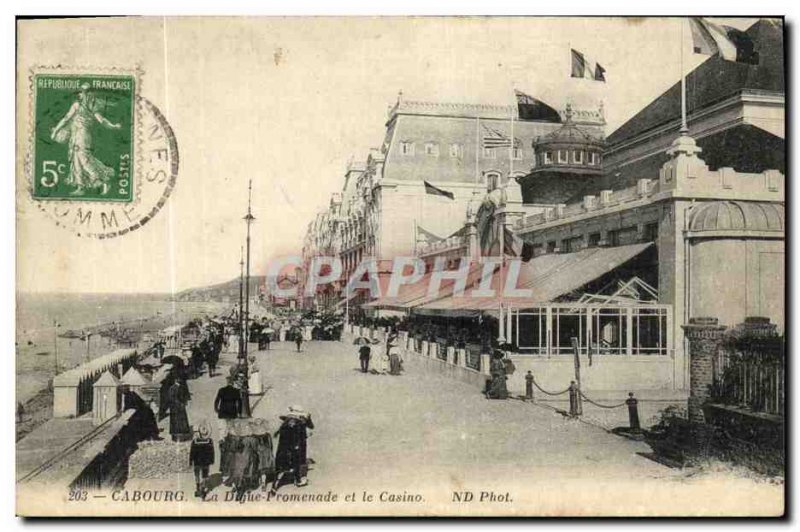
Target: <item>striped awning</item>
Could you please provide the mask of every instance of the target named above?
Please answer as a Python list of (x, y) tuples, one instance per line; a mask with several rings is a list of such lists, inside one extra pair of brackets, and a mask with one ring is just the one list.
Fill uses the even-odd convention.
[(514, 308), (528, 308), (554, 301), (558, 298), (578, 289), (610, 272), (636, 257), (654, 244), (652, 242), (613, 247), (592, 248), (573, 253), (544, 255), (522, 264), (517, 284), (519, 289), (530, 289), (531, 296), (525, 297), (501, 297), (504, 276), (498, 270), (494, 274), (490, 284), (495, 296), (478, 296), (473, 293), (477, 287), (477, 283), (472, 282), (462, 296), (450, 295), (415, 306), (413, 310), (417, 314), (440, 315), (472, 315), (483, 312), (496, 312), (501, 305)]

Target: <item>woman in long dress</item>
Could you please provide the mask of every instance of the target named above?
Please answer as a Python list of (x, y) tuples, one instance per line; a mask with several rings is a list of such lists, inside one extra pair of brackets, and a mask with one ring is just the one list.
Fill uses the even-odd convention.
[(283, 481), (288, 476), (292, 477), (295, 485), (301, 487), (309, 484), (306, 478), (308, 469), (307, 458), (307, 429), (313, 429), (314, 425), (309, 414), (299, 407), (292, 406), (287, 415), (279, 416), (283, 423), (276, 435), (279, 439), (275, 459), (275, 478), (272, 485), (271, 492), (275, 494)]
[(389, 362), (389, 374), (397, 376), (401, 374), (402, 370), (402, 359), (401, 359), (398, 347), (398, 333), (392, 330), (387, 339), (387, 350)]
[(188, 420), (186, 408), (188, 402), (191, 398), (190, 392), (184, 382), (180, 379), (176, 379), (170, 388), (168, 394), (168, 403), (170, 422), (169, 428), (173, 441), (185, 441), (191, 439), (192, 433)]
[(95, 189), (103, 186), (103, 194), (108, 190), (108, 182), (115, 176), (115, 169), (104, 164), (93, 155), (92, 128), (97, 123), (109, 129), (120, 129), (122, 125), (110, 122), (99, 112), (96, 98), (89, 90), (89, 84), (83, 83), (78, 98), (71, 106), (67, 113), (51, 131), (51, 138), (58, 143), (68, 145), (69, 172), (66, 179), (66, 183), (75, 187), (71, 195), (83, 195), (85, 188)]
[(507, 376), (506, 365), (504, 359), (504, 354), (501, 350), (496, 350), (493, 355), (490, 364), (490, 371), (491, 379), (486, 394), (487, 398), (492, 399), (508, 399), (508, 392), (506, 382)]

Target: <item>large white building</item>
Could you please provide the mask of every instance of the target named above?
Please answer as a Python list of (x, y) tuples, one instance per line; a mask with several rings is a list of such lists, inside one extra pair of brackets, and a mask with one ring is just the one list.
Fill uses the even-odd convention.
[[(368, 257), (378, 260), (380, 265), (397, 256), (413, 256), (421, 245), (447, 238), (463, 227), (465, 209), (470, 201), (484, 194), (488, 186), (500, 186), (511, 176), (525, 176), (535, 164), (533, 145), (535, 140), (560, 128), (560, 121), (520, 120), (516, 106), (481, 105), (409, 101), (399, 98), (388, 114), (385, 137), (380, 148), (370, 150), (364, 162), (350, 164), (346, 170), (342, 190), (332, 196), (329, 206), (309, 224), (304, 244), (304, 255), (307, 266), (314, 255), (336, 255), (342, 258), (345, 276), (349, 276), (361, 260)], [(593, 135), (603, 138), (605, 124), (602, 107), (595, 110), (572, 112), (573, 120)], [(452, 196), (433, 193), (426, 183)], [(565, 110), (560, 113), (562, 121), (566, 114)]]

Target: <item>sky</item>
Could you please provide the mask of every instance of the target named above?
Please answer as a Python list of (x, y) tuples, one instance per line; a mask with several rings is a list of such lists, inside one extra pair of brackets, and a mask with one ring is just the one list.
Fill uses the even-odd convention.
[[(142, 94), (160, 108), (176, 133), (181, 163), (177, 186), (165, 208), (142, 229), (121, 237), (99, 241), (76, 236), (45, 218), (25, 195), (23, 162), (26, 155), (28, 88), (23, 75), (18, 85), (17, 289), (21, 291), (54, 292), (170, 292), (225, 281), (238, 276), (249, 180), (253, 182), (252, 272), (263, 274), (270, 257), (300, 253), (306, 225), (341, 187), (348, 160), (363, 158), (383, 141), (387, 111), (402, 90), (405, 99), (441, 102), (512, 104), (515, 88), (561, 109), (568, 101), (578, 108), (594, 108), (603, 100), (608, 134), (680, 79), (682, 63), (686, 72), (708, 58), (693, 54), (687, 25), (679, 19), (657, 18), (295, 18), (146, 18), (46, 21), (22, 21), (18, 33), (18, 71), (40, 64), (142, 67)], [(607, 83), (570, 78), (570, 47), (605, 67)], [(745, 30), (754, 19), (720, 19), (725, 23)]]

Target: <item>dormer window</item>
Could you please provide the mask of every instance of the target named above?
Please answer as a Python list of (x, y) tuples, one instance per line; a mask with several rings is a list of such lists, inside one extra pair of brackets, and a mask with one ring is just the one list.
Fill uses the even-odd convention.
[(548, 151), (543, 153), (543, 164), (552, 164), (552, 153)]
[(597, 154), (594, 152), (590, 152), (587, 154), (588, 164), (589, 165), (593, 166), (597, 165)]
[(404, 155), (410, 156), (414, 155), (414, 143), (409, 141), (404, 141), (400, 143), (401, 153)]
[(583, 152), (580, 150), (574, 150), (573, 153), (573, 162), (576, 164), (583, 164)]
[(438, 157), (439, 153), (439, 147), (437, 143), (429, 142), (425, 144), (425, 154), (429, 156)]
[(566, 150), (558, 150), (558, 163), (561, 164), (566, 164), (569, 162), (568, 159), (568, 151)]

